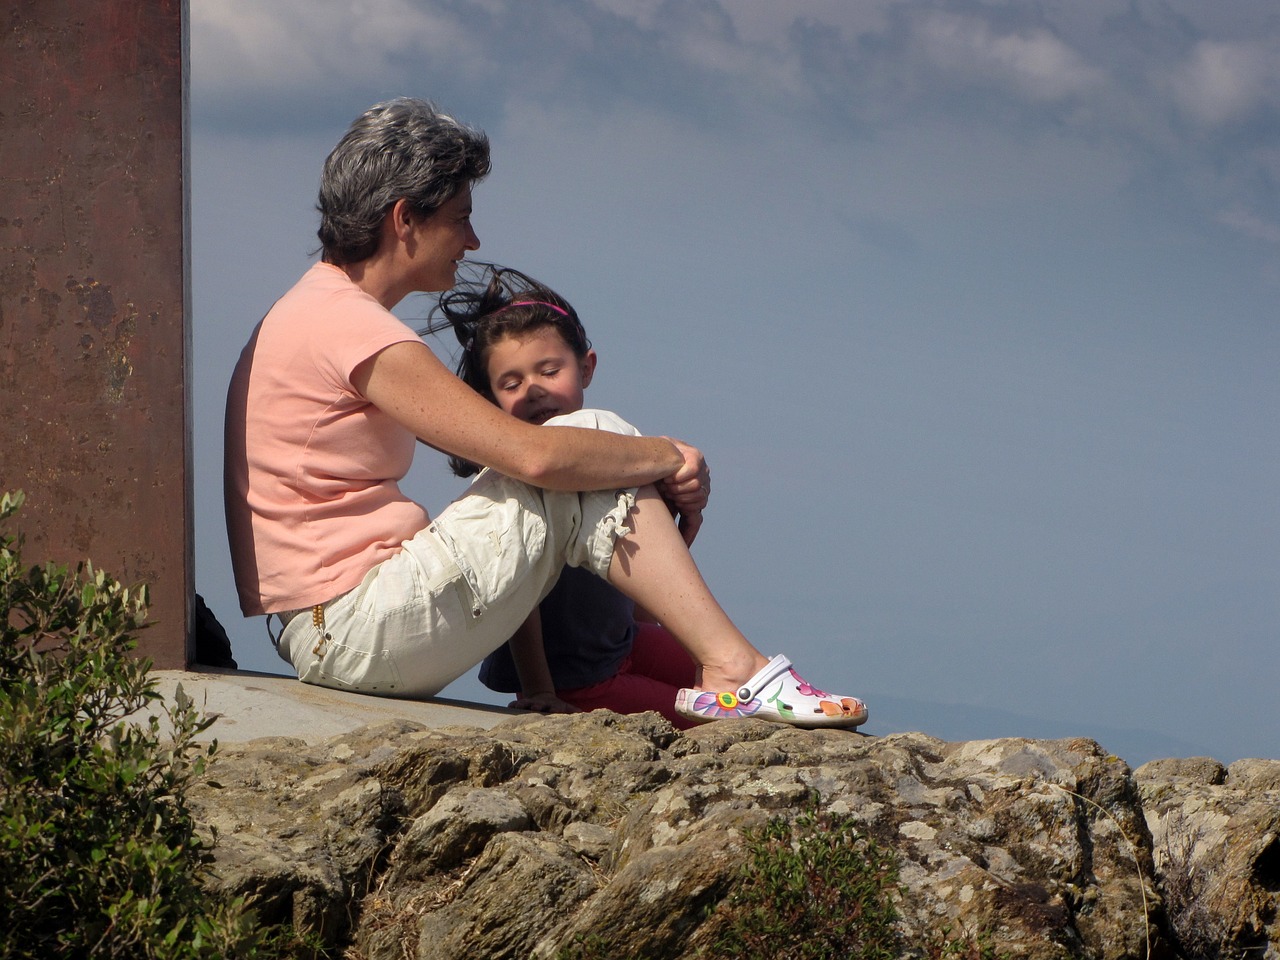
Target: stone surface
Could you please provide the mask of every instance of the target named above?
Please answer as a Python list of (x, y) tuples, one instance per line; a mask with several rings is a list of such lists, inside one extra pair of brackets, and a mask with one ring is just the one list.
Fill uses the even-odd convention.
[(1158, 878), (1166, 890), (1175, 929), (1185, 928), (1181, 936), (1190, 953), (1202, 956), (1228, 956), (1233, 948), (1248, 956), (1280, 957), (1280, 760), (1240, 760), (1226, 768), (1199, 761), (1152, 761), (1134, 771), (1153, 843), (1154, 863)]
[[(193, 797), (200, 820), (218, 831), (216, 893), (254, 896), (266, 920), (293, 919), (355, 955), (380, 958), (618, 956), (655, 958), (703, 956), (724, 920), (717, 909), (738, 883), (751, 832), (777, 817), (795, 818), (817, 796), (820, 809), (852, 820), (861, 833), (899, 858), (901, 891), (896, 900), (903, 940), (921, 957), (944, 929), (982, 938), (999, 956), (1036, 958), (1172, 957), (1186, 919), (1219, 941), (1220, 954), (1247, 947), (1251, 956), (1280, 958), (1276, 911), (1280, 888), (1280, 762), (1242, 761), (1225, 770), (1201, 760), (1150, 763), (1136, 774), (1089, 740), (943, 742), (918, 733), (875, 738), (848, 732), (804, 731), (754, 720), (723, 721), (681, 734), (655, 715), (622, 716), (598, 712), (572, 716), (516, 716), (489, 727), (428, 728), (406, 721), (369, 727), (316, 743), (268, 738), (223, 747), (212, 774), (221, 787), (200, 786)], [(1188, 828), (1196, 839), (1183, 857), (1168, 852)], [(1191, 908), (1181, 898), (1188, 871), (1199, 886)]]
[(198, 671), (154, 670), (150, 675), (165, 702), (173, 703), (179, 686), (206, 715), (217, 718), (206, 736), (225, 744), (286, 735), (312, 745), (375, 723), (408, 719), (430, 728), (459, 724), (486, 728), (516, 714), (512, 709), (443, 698), (409, 699), (364, 695), (302, 683), (290, 676), (201, 666)]

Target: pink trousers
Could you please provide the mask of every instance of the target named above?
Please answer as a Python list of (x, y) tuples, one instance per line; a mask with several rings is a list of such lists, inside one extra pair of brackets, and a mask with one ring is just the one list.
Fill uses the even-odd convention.
[(696, 667), (692, 659), (671, 633), (656, 623), (639, 623), (632, 651), (614, 676), (602, 682), (586, 687), (555, 691), (559, 698), (585, 711), (604, 708), (620, 713), (658, 712), (680, 730), (699, 725), (676, 714), (674, 707), (678, 688), (693, 687)]

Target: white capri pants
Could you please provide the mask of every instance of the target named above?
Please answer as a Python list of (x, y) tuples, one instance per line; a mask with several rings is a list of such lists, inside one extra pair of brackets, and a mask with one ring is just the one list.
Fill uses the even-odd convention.
[[(322, 629), (304, 612), (291, 618), (277, 642), (278, 653), (294, 667), (300, 680), (324, 686), (373, 694), (410, 697), (434, 695), (507, 640), (553, 587), (564, 565), (586, 567), (605, 578), (617, 539), (630, 531), (624, 524), (635, 502), (636, 488), (576, 493), (541, 490), (486, 468), (468, 489), (419, 533), (402, 544), (402, 551), (371, 569), (359, 586), (325, 607)], [(609, 411), (583, 410), (549, 419), (547, 425), (576, 426), (638, 436), (636, 428)]]

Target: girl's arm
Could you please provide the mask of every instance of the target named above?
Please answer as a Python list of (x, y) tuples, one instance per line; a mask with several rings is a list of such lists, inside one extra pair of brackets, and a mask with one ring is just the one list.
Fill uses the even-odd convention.
[(640, 486), (662, 480), (685, 491), (699, 486), (707, 474), (705, 462), (696, 448), (662, 437), (633, 437), (582, 428), (535, 426), (510, 416), (480, 396), (444, 366), (424, 343), (407, 341), (391, 345), (359, 365), (352, 374), (352, 383), (367, 399), (429, 445), (542, 488), (571, 491)]
[(637, 605), (634, 609), (633, 614), (633, 620), (639, 623), (659, 624), (658, 619), (641, 606)]
[(521, 690), (520, 697), (511, 703), (511, 707), (549, 713), (572, 713), (581, 712), (578, 708), (558, 698), (545, 654), (539, 609), (535, 608), (508, 643), (520, 682)]
[(678, 517), (678, 528), (687, 547), (691, 547), (701, 527), (703, 520), (702, 511), (700, 509), (695, 511), (681, 512)]

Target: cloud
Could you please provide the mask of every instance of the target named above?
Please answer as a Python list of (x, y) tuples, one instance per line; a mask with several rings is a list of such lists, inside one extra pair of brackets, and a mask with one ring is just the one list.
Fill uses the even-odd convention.
[(916, 27), (916, 42), (928, 62), (963, 82), (990, 83), (1003, 87), (1015, 95), (1032, 100), (1058, 100), (1087, 91), (1102, 82), (1103, 74), (1063, 41), (1044, 28), (1000, 32), (989, 23), (976, 17), (934, 11), (921, 17)]
[[(1072, 96), (1096, 81), (1098, 73), (1078, 51), (1044, 27), (1003, 31), (975, 15), (962, 16), (891, 0), (855, 5), (819, 0), (781, 4), (752, 0), (731, 4), (710, 0), (622, 2), (618, 0), (546, 0), (536, 6), (510, 0), (308, 0), (281, 0), (265, 6), (246, 0), (223, 0), (216, 4), (193, 4), (193, 73), (209, 102), (232, 102), (240, 112), (260, 109), (282, 124), (293, 119), (278, 112), (291, 98), (323, 96), (326, 91), (480, 88), (503, 91), (510, 102), (531, 94), (563, 98), (567, 107), (612, 108), (609, 93), (664, 106), (671, 113), (698, 110), (706, 117), (751, 119), (762, 101), (827, 122), (842, 116), (852, 125), (887, 92), (927, 88), (913, 81), (912, 72), (942, 70), (963, 83), (1002, 87), (1015, 96), (1039, 102)], [(915, 18), (914, 55), (907, 58), (900, 26), (904, 17)], [(502, 104), (490, 104), (487, 113), (502, 115)]]
[[(303, 100), (426, 91), (460, 112), (459, 99), (492, 119), (530, 96), (561, 103), (567, 112), (611, 112), (638, 103), (676, 115), (696, 114), (706, 122), (751, 124), (763, 103), (825, 126), (824, 135), (860, 135), (883, 119), (982, 109), (1006, 101), (1040, 109), (1072, 109), (1086, 136), (1116, 117), (1116, 103), (1133, 103), (1119, 118), (1164, 116), (1169, 101), (1200, 122), (1217, 125), (1276, 100), (1279, 38), (1232, 38), (1225, 24), (1197, 28), (1169, 15), (1150, 21), (1112, 0), (1034, 11), (999, 4), (969, 5), (960, 13), (950, 0), (883, 0), (854, 4), (830, 0), (677, 0), (448, 0), (278, 0), (266, 5), (240, 0), (193, 5), (193, 75), (208, 103), (227, 102), (242, 114), (259, 110), (275, 124), (295, 123), (290, 106)], [(1065, 116), (1048, 112), (1030, 119), (1053, 125)]]
[(1280, 106), (1280, 44), (1274, 40), (1228, 42), (1206, 39), (1196, 43), (1187, 59), (1173, 70), (1170, 85), (1175, 101), (1184, 114), (1206, 127), (1216, 127), (1251, 118), (1264, 109)]
[(359, 4), (340, 0), (286, 0), (264, 5), (247, 0), (192, 4), (192, 73), (199, 93), (209, 105), (220, 105), (236, 114), (239, 123), (257, 120), (278, 127), (296, 126), (316, 113), (316, 103), (352, 97), (364, 105), (391, 92), (411, 92), (410, 77), (422, 75), (423, 65), (448, 58), (463, 81), (486, 63), (483, 35), (461, 19), (449, 5), (400, 0), (368, 0)]
[(1219, 223), (1247, 237), (1274, 245), (1280, 245), (1280, 224), (1268, 220), (1239, 204), (1221, 212), (1217, 218)]
[(738, 150), (788, 150), (798, 173), (814, 165), (816, 153), (853, 155), (868, 144), (890, 145), (905, 136), (939, 143), (961, 130), (991, 154), (991, 169), (1003, 168), (999, 150), (1043, 156), (1044, 143), (1059, 152), (1047, 174), (1098, 157), (1111, 171), (1107, 188), (1129, 181), (1133, 197), (1160, 207), (1175, 205), (1259, 240), (1267, 234), (1219, 211), (1253, 210), (1262, 224), (1276, 220), (1280, 94), (1280, 26), (1268, 16), (1271, 0), (1241, 0), (1221, 9), (1175, 0), (1099, 0), (1031, 5), (947, 0), (789, 0), (539, 0), (277, 0), (265, 5), (243, 0), (193, 4), (193, 88), (204, 124), (277, 132), (291, 128), (334, 132), (373, 101), (401, 93), (425, 95), (501, 138), (532, 113), (591, 132), (645, 117)]

